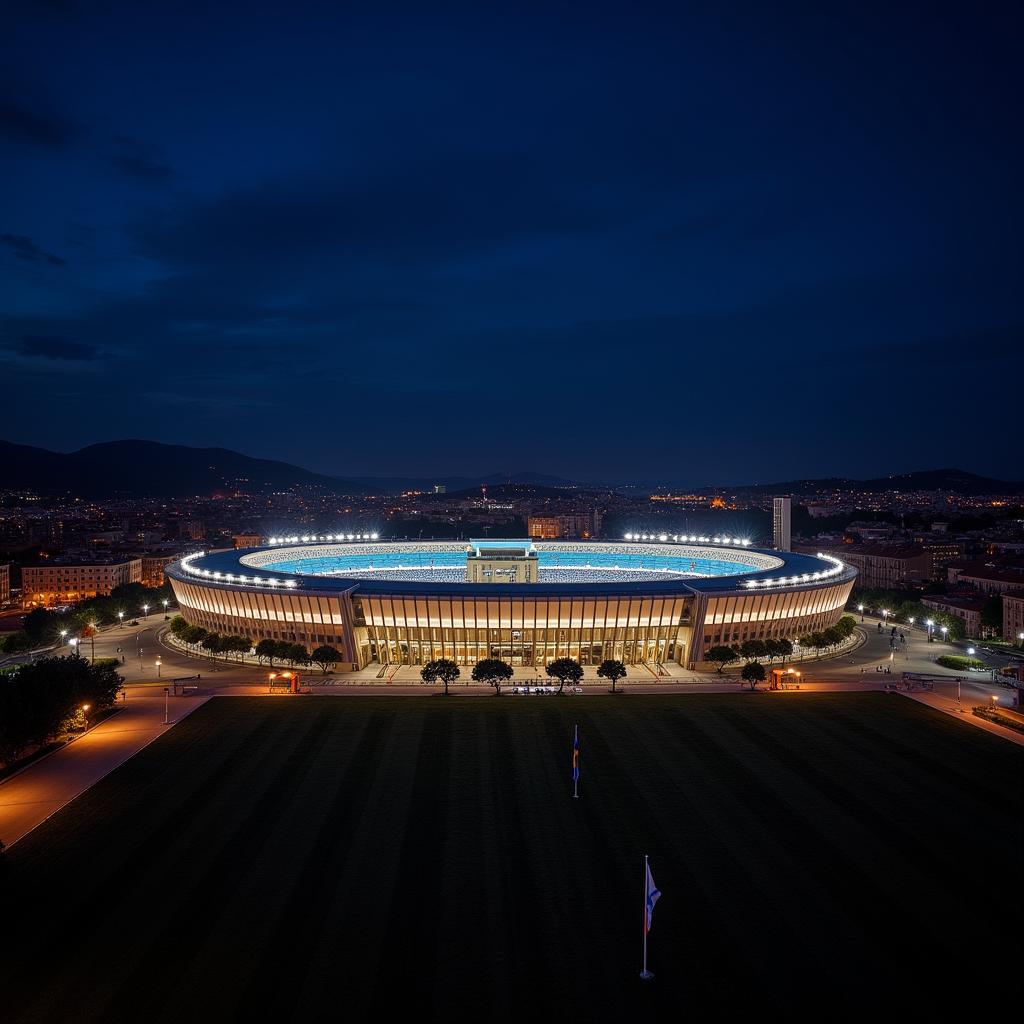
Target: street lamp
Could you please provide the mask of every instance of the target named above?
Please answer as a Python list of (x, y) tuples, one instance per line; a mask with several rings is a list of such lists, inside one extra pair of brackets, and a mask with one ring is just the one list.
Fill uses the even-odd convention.
[(95, 622), (90, 624), (90, 631), (91, 653), (91, 663), (95, 663), (95, 637), (97, 629), (97, 625)]
[(81, 709), (85, 723), (85, 732), (88, 728), (88, 712), (90, 708), (90, 704), (87, 703), (82, 705)]
[(927, 634), (928, 642), (931, 642), (932, 636), (932, 628), (934, 625), (934, 620), (930, 619), (926, 619)]
[(68, 631), (67, 629), (61, 629), (60, 633), (62, 644), (63, 646), (66, 642)]
[(169, 602), (168, 599), (162, 599), (162, 603), (165, 614), (166, 615), (167, 610)]
[(161, 675), (161, 670), (162, 664), (161, 660), (158, 656), (155, 663), (157, 671), (158, 677), (159, 679)]
[(119, 619), (119, 625), (123, 625), (124, 612), (123, 611), (119, 611), (118, 610), (117, 615)]
[(976, 652), (974, 647), (968, 647), (967, 649), (967, 653), (969, 656), (973, 656)]
[(72, 650), (72, 654), (75, 655), (77, 654), (77, 647), (80, 641), (76, 638), (72, 638), (68, 643)]
[(861, 621), (864, 622), (864, 605), (859, 603), (857, 607), (861, 617)]
[(148, 618), (148, 612), (150, 605), (147, 603), (142, 605), (142, 607), (144, 614), (144, 618)]
[(914, 625), (915, 619), (912, 615), (908, 620), (909, 624), (912, 627)]
[(994, 708), (999, 702), (999, 697), (994, 694), (990, 696), (991, 705), (990, 706)]
[(165, 686), (164, 690), (165, 696), (165, 712), (164, 725), (169, 725), (169, 688)]
[(947, 640), (948, 628), (949, 627), (943, 626), (941, 628), (941, 632), (943, 636), (943, 641)]
[(1022, 632), (1018, 634), (1018, 639), (1021, 643), (1022, 646), (1024, 646), (1024, 632)]

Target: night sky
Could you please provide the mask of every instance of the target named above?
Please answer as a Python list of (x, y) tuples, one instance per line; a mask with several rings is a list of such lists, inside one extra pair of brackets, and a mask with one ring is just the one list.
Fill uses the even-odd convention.
[(5, 9), (0, 46), (0, 355), (6, 440), (64, 450), (124, 437), (230, 448), (344, 476), (539, 471), (583, 480), (776, 481), (801, 476), (869, 476), (950, 465), (1002, 477), (1022, 476), (1019, 434), (1024, 265), (1018, 14), (995, 3), (891, 12), (880, 5), (593, 5), (385, 4), (205, 5), (93, 3), (16, 4)]

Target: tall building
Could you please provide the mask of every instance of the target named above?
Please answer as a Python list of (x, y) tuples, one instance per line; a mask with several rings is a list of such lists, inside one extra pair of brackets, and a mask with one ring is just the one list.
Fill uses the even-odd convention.
[(531, 538), (540, 539), (590, 539), (601, 535), (602, 513), (596, 509), (585, 513), (545, 516), (528, 516), (528, 533)]
[(141, 558), (142, 572), (141, 582), (146, 586), (156, 588), (162, 586), (165, 581), (164, 570), (165, 566), (178, 559), (181, 554), (143, 554)]
[(773, 546), (776, 550), (791, 551), (791, 496), (775, 496), (773, 500)]
[(137, 557), (118, 560), (73, 564), (55, 561), (36, 566), (22, 567), (22, 602), (24, 607), (49, 607), (76, 602), (101, 595), (109, 595), (114, 588), (124, 584), (142, 582), (142, 559)]
[(184, 540), (198, 541), (204, 539), (205, 534), (205, 530), (203, 522), (197, 519), (182, 519), (179, 524), (179, 537)]
[(446, 485), (442, 484), (435, 484), (433, 488), (433, 493), (438, 494), (446, 494)]
[(0, 564), (0, 609), (10, 603), (11, 592), (10, 589), (10, 564)]
[(1002, 594), (1003, 612), (1003, 640), (1024, 648), (1024, 589), (1007, 591)]

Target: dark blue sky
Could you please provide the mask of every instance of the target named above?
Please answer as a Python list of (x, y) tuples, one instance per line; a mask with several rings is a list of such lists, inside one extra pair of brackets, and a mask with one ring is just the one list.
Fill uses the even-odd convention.
[(530, 469), (583, 479), (743, 482), (838, 474), (865, 476), (948, 465), (1000, 476), (1021, 476), (1019, 410), (1024, 333), (1019, 45), (1021, 23), (1007, 4), (880, 12), (880, 5), (581, 5), (380, 4), (198, 5), (38, 3), (5, 18), (0, 80), (0, 362), (6, 409), (1, 437), (63, 450), (122, 436), (227, 447), (343, 475), (448, 474)]

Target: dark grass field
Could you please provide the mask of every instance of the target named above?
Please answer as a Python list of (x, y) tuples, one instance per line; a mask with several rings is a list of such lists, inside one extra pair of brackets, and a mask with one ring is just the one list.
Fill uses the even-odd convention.
[[(5, 884), (0, 1020), (130, 1021), (439, 1019), (626, 1020), (638, 1018), (835, 1020), (895, 1010), (916, 1021), (928, 1010), (966, 1005), (982, 1020), (996, 966), (1016, 977), (1021, 935), (1022, 749), (892, 694), (680, 696), (676, 697), (215, 699), (10, 850)], [(663, 893), (649, 940), (654, 982), (639, 981), (644, 852)], [(571, 734), (577, 720), (582, 734), (582, 800), (570, 799)]]

